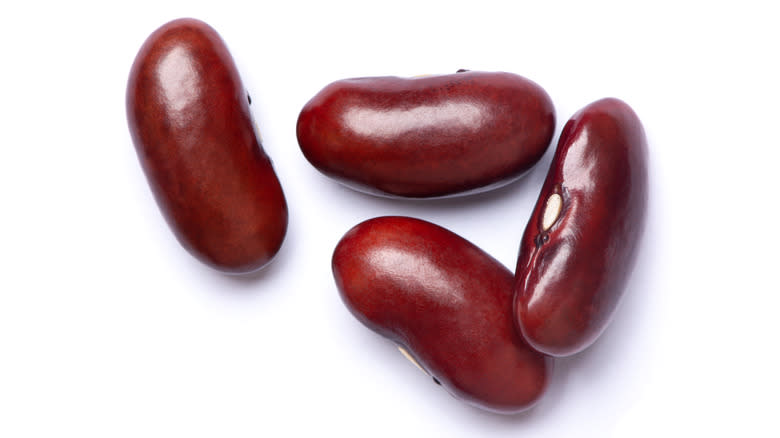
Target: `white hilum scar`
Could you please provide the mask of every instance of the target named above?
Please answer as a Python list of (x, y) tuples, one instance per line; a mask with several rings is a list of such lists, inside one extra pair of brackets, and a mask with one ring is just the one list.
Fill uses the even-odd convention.
[(558, 193), (554, 193), (548, 197), (542, 219), (542, 231), (547, 231), (555, 222), (558, 218), (560, 214), (562, 207), (562, 198)]
[(419, 369), (425, 373), (425, 374), (429, 375), (421, 366), (404, 348), (399, 346), (398, 348), (402, 355), (411, 362)]

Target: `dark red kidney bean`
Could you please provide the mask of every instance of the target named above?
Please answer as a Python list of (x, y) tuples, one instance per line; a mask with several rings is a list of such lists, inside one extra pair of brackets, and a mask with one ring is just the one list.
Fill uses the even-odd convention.
[(192, 19), (179, 19), (166, 24), (150, 35), (141, 48), (132, 66), (127, 87), (126, 106), (129, 127), (139, 159), (156, 200), (166, 220), (183, 247), (204, 263), (218, 270), (230, 273), (243, 273), (259, 269), (268, 263), (279, 250), (286, 232), (288, 217), (286, 201), (271, 162), (259, 143), (249, 108), (248, 98), (230, 53), (216, 31), (203, 22)]
[(648, 192), (647, 147), (645, 134), (639, 119), (630, 107), (620, 100), (609, 98), (592, 103), (575, 114), (564, 127), (554, 158), (537, 202), (522, 239), (516, 270), (514, 309), (517, 324), (526, 341), (538, 351), (555, 356), (573, 355), (591, 345), (607, 326), (619, 302), (634, 264), (645, 219)]
[(552, 365), (551, 359), (530, 349), (515, 330), (511, 309), (513, 275), (503, 265), (465, 239), (441, 227), (421, 220), (405, 217), (382, 217), (365, 221), (347, 232), (336, 247), (332, 261), (333, 274), (342, 299), (352, 314), (367, 327), (398, 344), (405, 355), (454, 396), (481, 408), (503, 413), (514, 413), (531, 407), (545, 391)]
[(340, 80), (325, 87), (304, 106), (297, 121), (297, 137), (301, 150), (310, 163), (324, 174), (352, 188), (374, 194), (398, 197), (427, 198), (481, 192), (504, 185), (520, 177), (541, 158), (551, 141), (555, 125), (554, 109), (550, 98), (541, 87), (529, 80), (511, 73), (463, 71), (455, 74), (413, 78), (375, 77)]

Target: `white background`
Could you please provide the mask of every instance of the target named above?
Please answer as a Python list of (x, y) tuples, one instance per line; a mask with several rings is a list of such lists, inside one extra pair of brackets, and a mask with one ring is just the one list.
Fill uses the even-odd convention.
[[(570, 2), (401, 2), (139, 1), (28, 3), (0, 8), (0, 419), (0, 437), (49, 437), (452, 436), (598, 437), (613, 436), (777, 436), (778, 393), (778, 214), (778, 14), (770, 2)], [(382, 199), (351, 191), (320, 175), (301, 155), (294, 133), (299, 109), (326, 84), (345, 77), (456, 72), (459, 68), (512, 71), (537, 81), (552, 96), (558, 115), (556, 138), (566, 120), (581, 107), (604, 96), (620, 97), (634, 108), (646, 126), (651, 154), (649, 225), (639, 262), (616, 318), (598, 343), (581, 355), (558, 361), (549, 391), (537, 407), (522, 415), (504, 416), (483, 412), (457, 401), (407, 362), (392, 344), (361, 326), (340, 302), (330, 271), (330, 256), (341, 235), (363, 219), (390, 214), (410, 215), (431, 221), (462, 235), (513, 269), (519, 241), (551, 159), (552, 149), (524, 180), (488, 194), (451, 200), (416, 202)], [(252, 108), (290, 205), (289, 235), (274, 263), (258, 275), (237, 279), (209, 270), (181, 249), (159, 213), (133, 150), (125, 119), (125, 86), (130, 65), (147, 35), (167, 21), (184, 15), (203, 19), (217, 29), (230, 48), (253, 100)]]

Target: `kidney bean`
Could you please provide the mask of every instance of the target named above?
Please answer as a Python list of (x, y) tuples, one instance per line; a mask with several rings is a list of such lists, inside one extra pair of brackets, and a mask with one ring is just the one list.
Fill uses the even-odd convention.
[(629, 106), (617, 99), (603, 99), (589, 105), (575, 114), (564, 127), (552, 164), (522, 239), (516, 270), (514, 309), (517, 324), (523, 336), (532, 347), (545, 354), (563, 356), (574, 354), (591, 345), (607, 326), (622, 296), (635, 261), (645, 219), (648, 189), (647, 150), (645, 134), (639, 119)]
[(503, 265), (463, 238), (441, 227), (421, 220), (405, 217), (380, 217), (363, 222), (346, 233), (335, 249), (332, 261), (333, 274), (342, 299), (352, 314), (367, 327), (398, 344), (402, 353), (454, 396), (483, 409), (504, 413), (518, 412), (531, 407), (545, 391), (552, 365), (551, 359), (530, 349), (515, 330), (511, 309), (513, 276)]
[(279, 250), (286, 233), (288, 215), (286, 201), (271, 162), (259, 143), (250, 111), (248, 98), (230, 53), (217, 32), (203, 22), (192, 19), (180, 19), (165, 24), (150, 35), (141, 48), (130, 70), (126, 99), (127, 119), (138, 157), (160, 210), (182, 246), (207, 265), (227, 273), (244, 273), (259, 269), (268, 263)]
[(539, 160), (549, 145), (554, 131), (555, 119), (553, 104), (545, 91), (532, 81), (511, 73), (462, 71), (454, 74), (412, 78), (374, 77), (341, 80), (328, 85), (305, 105), (298, 118), (297, 135), (301, 150), (310, 163), (324, 174), (352, 188), (374, 194), (398, 197), (427, 198), (481, 192), (504, 185), (519, 178)]

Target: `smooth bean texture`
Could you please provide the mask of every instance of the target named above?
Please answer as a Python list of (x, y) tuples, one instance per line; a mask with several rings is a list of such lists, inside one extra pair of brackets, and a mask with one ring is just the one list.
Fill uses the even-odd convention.
[(541, 87), (529, 80), (511, 73), (463, 71), (453, 74), (412, 78), (374, 77), (340, 80), (325, 87), (304, 106), (297, 121), (297, 138), (303, 154), (313, 166), (326, 175), (352, 188), (369, 193), (394, 197), (429, 198), (475, 193), (499, 187), (517, 179), (536, 164), (550, 144), (555, 126), (555, 115), (551, 99)]
[(421, 220), (405, 217), (380, 217), (363, 222), (346, 233), (335, 249), (332, 261), (333, 274), (342, 299), (352, 314), (367, 327), (398, 344), (405, 354), (454, 396), (483, 409), (504, 413), (513, 413), (527, 409), (537, 402), (546, 389), (552, 365), (551, 359), (530, 349), (515, 330), (511, 309), (513, 274), (500, 263), (465, 239), (441, 227)]
[(216, 31), (203, 22), (192, 19), (179, 19), (166, 24), (150, 35), (141, 48), (132, 66), (127, 87), (126, 106), (129, 128), (141, 164), (160, 210), (182, 246), (205, 264), (226, 273), (244, 273), (254, 271), (266, 265), (280, 249), (287, 229), (288, 213), (285, 197), (270, 160), (259, 142), (249, 107), (248, 97), (228, 49)]
[(522, 238), (516, 270), (514, 309), (517, 324), (524, 338), (536, 350), (554, 356), (572, 355), (590, 346), (608, 325), (622, 296), (635, 262), (645, 219), (648, 193), (647, 145), (643, 127), (633, 110), (621, 100), (609, 98), (592, 103), (575, 114), (564, 127), (554, 158), (537, 202)]

